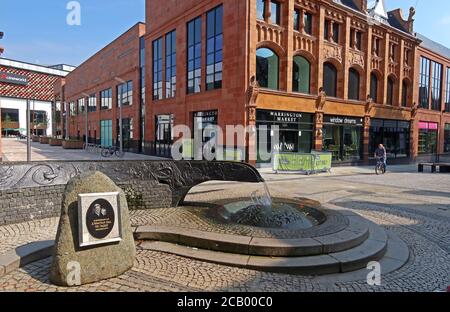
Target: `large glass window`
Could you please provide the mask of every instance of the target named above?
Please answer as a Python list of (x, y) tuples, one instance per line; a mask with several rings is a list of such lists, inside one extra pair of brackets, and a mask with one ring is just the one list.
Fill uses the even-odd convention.
[[(362, 120), (361, 118), (324, 116), (323, 139), (323, 150), (332, 153), (332, 157), (333, 161), (338, 161), (349, 162), (358, 161), (361, 159), (362, 151), (362, 141), (363, 133)], [(348, 122), (352, 120), (352, 124), (347, 124), (344, 122)]]
[(95, 112), (97, 109), (97, 99), (95, 94), (91, 94), (89, 97), (88, 108), (88, 112)]
[(85, 98), (80, 98), (79, 100), (78, 98), (77, 104), (78, 108), (78, 112), (81, 113), (85, 112)]
[(301, 56), (295, 56), (293, 62), (293, 91), (303, 93), (310, 93), (310, 84), (311, 66), (309, 61), (305, 58)]
[(450, 153), (450, 124), (445, 124), (444, 139), (444, 152), (446, 153)]
[(305, 113), (281, 111), (257, 110), (256, 116), (257, 138), (257, 147), (258, 163), (270, 162), (270, 156), (272, 152), (293, 153), (310, 153), (312, 149), (313, 139), (313, 115)]
[(333, 64), (329, 63), (325, 63), (324, 66), (323, 77), (324, 91), (326, 92), (327, 96), (333, 97), (337, 97), (337, 70), (335, 66)]
[(267, 88), (276, 90), (278, 89), (279, 71), (279, 59), (276, 53), (269, 49), (265, 48), (259, 48), (256, 53), (257, 57), (256, 72), (257, 80), (259, 84), (262, 88)]
[(270, 2), (271, 10), (271, 15), (270, 19), (271, 23), (279, 25), (281, 24), (281, 17), (280, 6), (281, 6), (279, 2), (273, 0)]
[(372, 73), (371, 75), (370, 82), (371, 80), (370, 89), (370, 96), (375, 103), (378, 103), (378, 79), (376, 75), (377, 74)]
[[(133, 131), (134, 133), (133, 124), (133, 119), (131, 118), (123, 118), (122, 121), (122, 126), (123, 144), (123, 148), (129, 151), (130, 149), (134, 148), (133, 143)], [(120, 142), (120, 122), (118, 118), (116, 121), (116, 142)]]
[(166, 98), (171, 98), (175, 97), (176, 93), (176, 72), (177, 68), (176, 57), (176, 31), (172, 31), (166, 35), (165, 39), (166, 49), (165, 53), (166, 55), (166, 65), (165, 63), (166, 71)]
[(441, 101), (442, 97), (441, 93), (442, 89), (442, 79), (443, 75), (442, 71), (443, 65), (435, 62), (432, 62), (432, 77), (431, 75), (432, 83), (432, 91), (431, 95), (432, 101), (431, 109), (434, 110), (440, 111), (441, 109)]
[(445, 108), (446, 112), (450, 112), (450, 67), (448, 68), (447, 69), (447, 77), (446, 81), (447, 81), (446, 93)]
[(111, 109), (112, 107), (112, 89), (110, 88), (111, 89), (107, 89), (100, 92), (101, 109), (104, 110)]
[(265, 4), (266, 0), (256, 0), (257, 6), (256, 11), (257, 9), (257, 19), (264, 20), (265, 20)]
[(206, 90), (217, 89), (222, 88), (222, 69), (223, 65), (222, 61), (223, 57), (223, 35), (222, 31), (223, 27), (223, 7), (222, 5), (208, 12), (207, 17), (207, 56), (206, 63), (207, 61), (206, 75)]
[(360, 76), (357, 70), (356, 70), (352, 68), (349, 71), (348, 90), (348, 98), (352, 100), (359, 100), (360, 98)]
[(386, 149), (388, 158), (407, 158), (410, 154), (410, 122), (391, 120), (372, 119), (371, 123), (369, 139), (369, 157), (373, 157), (374, 154), (379, 144), (383, 144)]
[(428, 58), (421, 57), (420, 63), (419, 86), (419, 104), (421, 108), (429, 109), (430, 95), (429, 93), (430, 89), (430, 78), (431, 62)]
[(388, 78), (387, 89), (387, 104), (389, 105), (393, 105), (394, 99), (394, 84), (395, 86), (394, 80), (390, 77)]
[(133, 93), (133, 85), (132, 81), (128, 81), (128, 82), (121, 84), (117, 86), (117, 102), (118, 106), (121, 105), (132, 105)]
[(100, 133), (101, 143), (100, 143), (102, 147), (110, 147), (113, 145), (112, 134), (112, 120), (101, 120), (100, 123)]
[(438, 123), (423, 122), (419, 122), (419, 135), (418, 150), (419, 154), (433, 154), (437, 152), (438, 130)]
[(162, 43), (162, 38), (153, 41), (153, 100), (159, 100), (163, 99), (163, 76), (162, 78), (163, 72), (163, 66)]
[(155, 154), (158, 156), (164, 156), (166, 157), (171, 155), (171, 148), (173, 141), (173, 134), (174, 118), (172, 113), (167, 115), (161, 115), (155, 116)]
[(188, 23), (188, 40), (187, 47), (188, 51), (187, 56), (188, 60), (187, 73), (187, 94), (196, 93), (201, 92), (201, 69), (202, 31), (202, 21), (201, 16), (195, 19)]

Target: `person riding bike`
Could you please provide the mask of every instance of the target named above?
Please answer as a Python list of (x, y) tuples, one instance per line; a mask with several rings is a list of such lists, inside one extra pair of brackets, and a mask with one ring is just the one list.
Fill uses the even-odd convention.
[(384, 167), (384, 171), (386, 172), (387, 166), (387, 155), (385, 147), (384, 148), (383, 144), (379, 144), (379, 145), (374, 154), (374, 157), (378, 160), (382, 162)]

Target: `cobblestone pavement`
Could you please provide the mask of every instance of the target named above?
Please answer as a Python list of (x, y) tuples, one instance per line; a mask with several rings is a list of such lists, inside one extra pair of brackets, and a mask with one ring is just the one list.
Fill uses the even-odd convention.
[[(267, 273), (218, 265), (152, 251), (138, 251), (134, 268), (120, 277), (73, 289), (60, 288), (50, 285), (47, 278), (51, 259), (41, 260), (0, 278), (0, 290), (19, 291), (344, 291), (443, 291), (450, 285), (450, 175), (422, 174), (407, 172), (399, 167), (385, 176), (373, 176), (371, 168), (338, 168), (331, 174), (312, 176), (262, 174), (268, 183), (272, 196), (284, 196), (292, 198), (305, 197), (327, 203), (327, 207), (338, 209), (349, 209), (395, 233), (410, 246), (410, 260), (400, 269), (382, 277), (382, 286), (369, 286), (366, 281), (346, 282), (338, 282), (322, 277), (305, 277), (283, 274)], [(57, 219), (40, 220), (23, 224), (0, 227), (0, 253), (22, 243), (39, 239), (47, 239), (54, 236)], [(250, 191), (249, 187), (232, 183), (211, 182), (197, 187), (191, 191), (188, 201), (207, 201), (219, 198), (234, 197)], [(132, 213), (133, 224), (151, 223), (161, 220), (154, 214), (137, 211)], [(162, 210), (166, 218), (170, 219), (170, 210)]]

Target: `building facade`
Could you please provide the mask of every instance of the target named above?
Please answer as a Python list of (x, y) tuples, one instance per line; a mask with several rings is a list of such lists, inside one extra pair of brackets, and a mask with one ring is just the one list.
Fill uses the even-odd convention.
[[(80, 139), (85, 135), (102, 145), (118, 144), (118, 102), (132, 90), (132, 104), (123, 108), (124, 141), (130, 141), (133, 150), (160, 156), (170, 156), (173, 144), (183, 138), (183, 155), (197, 156), (191, 147), (195, 131), (202, 134), (203, 145), (220, 134), (210, 128), (218, 126), (225, 131), (227, 127), (240, 125), (251, 129), (246, 133), (222, 138), (220, 144), (233, 155), (242, 155), (248, 162), (263, 165), (270, 162), (271, 152), (308, 153), (314, 150), (331, 152), (336, 164), (356, 164), (370, 162), (377, 145), (385, 144), (390, 162), (404, 162), (448, 152), (450, 128), (448, 124), (449, 81), (447, 48), (433, 45), (414, 33), (414, 8), (405, 15), (400, 10), (386, 11), (384, 0), (372, 1), (369, 7), (366, 0), (208, 0), (164, 1), (146, 0), (146, 26), (139, 24), (83, 64), (56, 87), (57, 100), (63, 95), (69, 117), (65, 118), (69, 135)], [(83, 109), (87, 103), (95, 103), (96, 110), (87, 113), (88, 125)], [(442, 65), (435, 76), (432, 67), (436, 62)], [(188, 126), (189, 133), (180, 133), (179, 125)], [(113, 101), (101, 109), (105, 98)]]
[(122, 128), (124, 149), (139, 153), (142, 149), (143, 136), (142, 117), (145, 112), (143, 106), (142, 88), (144, 87), (143, 62), (145, 61), (143, 57), (144, 42), (141, 38), (145, 33), (145, 24), (139, 22), (104, 48), (83, 63), (63, 79), (58, 80), (54, 86), (54, 101), (63, 103), (60, 108), (63, 117), (58, 125), (64, 138), (86, 140), (86, 134), (89, 142), (108, 146), (116, 145), (119, 140), (120, 112), (120, 106), (122, 110)]
[[(332, 152), (334, 162), (356, 163), (368, 160), (379, 143), (385, 143), (390, 158), (407, 160), (415, 156), (411, 123), (416, 50), (420, 42), (413, 34), (413, 10), (405, 20), (400, 10), (385, 12), (383, 0), (367, 11), (367, 1), (298, 1), (294, 0), (202, 1), (184, 1), (182, 5), (169, 0), (162, 5), (156, 1), (148, 0), (146, 45), (147, 71), (147, 90), (146, 141), (172, 142), (176, 134), (161, 131), (169, 119), (171, 125), (185, 124), (194, 129), (197, 123), (202, 127), (210, 123), (221, 126), (236, 125), (256, 126), (258, 136), (246, 136), (245, 147), (233, 146), (244, 151), (247, 158), (257, 158), (260, 163), (265, 162), (260, 155), (251, 155), (257, 146), (259, 151), (263, 147), (276, 151), (300, 153), (315, 150)], [(273, 126), (278, 126), (280, 139), (275, 146), (271, 141)], [(176, 91), (172, 90), (171, 76), (176, 72)], [(173, 39), (175, 33), (176, 50), (168, 41)], [(174, 55), (176, 62), (170, 60)]]
[(414, 133), (414, 142), (417, 142), (416, 151), (419, 158), (429, 159), (429, 155), (438, 154), (444, 155), (444, 159), (449, 159), (448, 155), (450, 152), (450, 49), (443, 46), (419, 34), (418, 37), (422, 42), (418, 49), (416, 61), (416, 72), (414, 94), (414, 99), (417, 104), (417, 110), (414, 117), (414, 126), (416, 130)]
[(29, 101), (30, 109), (30, 130), (32, 134), (37, 135), (51, 136), (54, 132), (54, 128), (55, 116), (52, 111), (53, 91), (53, 84), (61, 77), (66, 76), (73, 67), (65, 65), (60, 65), (47, 67), (3, 58), (0, 58), (0, 95), (1, 127), (2, 137), (7, 136), (15, 136), (19, 134), (25, 135), (27, 127), (27, 101)]

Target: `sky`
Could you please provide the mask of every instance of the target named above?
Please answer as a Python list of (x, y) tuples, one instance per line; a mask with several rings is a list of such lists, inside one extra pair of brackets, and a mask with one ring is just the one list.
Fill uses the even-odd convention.
[[(135, 24), (140, 21), (145, 21), (145, 0), (79, 0), (81, 7), (81, 24), (73, 26), (67, 25), (67, 15), (73, 11), (66, 9), (69, 0), (0, 0), (0, 30), (6, 34), (0, 43), (5, 49), (4, 57), (43, 65), (66, 64), (77, 66)], [(415, 20), (415, 31), (420, 33), (450, 48), (450, 0), (385, 0), (388, 10), (402, 7), (404, 15), (408, 15), (409, 7), (417, 5)]]

